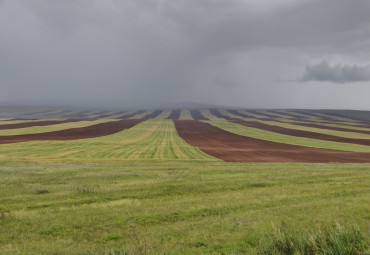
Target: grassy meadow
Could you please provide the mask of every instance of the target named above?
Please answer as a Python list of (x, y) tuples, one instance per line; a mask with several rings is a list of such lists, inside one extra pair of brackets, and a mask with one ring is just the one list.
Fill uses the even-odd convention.
[(261, 245), (275, 228), (284, 225), (289, 233), (309, 231), (314, 231), (326, 223), (335, 221), (346, 226), (356, 224), (364, 235), (364, 240), (369, 240), (370, 164), (314, 164), (292, 163), (229, 163), (213, 161), (122, 161), (99, 162), (79, 161), (64, 163), (7, 161), (1, 160), (0, 165), (0, 254), (263, 254)]

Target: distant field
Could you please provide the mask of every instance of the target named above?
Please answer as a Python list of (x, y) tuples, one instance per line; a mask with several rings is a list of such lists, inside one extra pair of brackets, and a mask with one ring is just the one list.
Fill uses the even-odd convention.
[(370, 121), (365, 112), (301, 110), (186, 109), (126, 110), (20, 108), (0, 108), (0, 254), (272, 254), (262, 252), (262, 245), (273, 231), (282, 226), (292, 235), (303, 236), (304, 232), (317, 231), (323, 224), (337, 222), (346, 226), (358, 226), (363, 236), (364, 247), (369, 243), (370, 165)]
[[(155, 159), (223, 160), (241, 162), (328, 162), (358, 163), (370, 162), (370, 122), (363, 119), (364, 114), (355, 112), (352, 117), (347, 111), (343, 116), (343, 111), (275, 110), (238, 110), (216, 109), (179, 109), (112, 111), (60, 109), (26, 109), (22, 112), (21, 108), (12, 109), (8, 108), (0, 112), (0, 147), (0, 158), (49, 160), (66, 159), (110, 159), (114, 160)], [(128, 125), (124, 120), (137, 120), (137, 123)], [(212, 124), (204, 130), (204, 123)], [(208, 134), (213, 133), (212, 137), (205, 138)], [(9, 118), (16, 115), (20, 118)], [(177, 131), (181, 127), (181, 134)], [(230, 143), (234, 138), (236, 142)]]

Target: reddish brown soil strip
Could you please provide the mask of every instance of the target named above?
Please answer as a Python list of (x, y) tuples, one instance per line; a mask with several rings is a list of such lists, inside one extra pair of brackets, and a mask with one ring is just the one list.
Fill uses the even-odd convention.
[(245, 126), (259, 129), (286, 135), (316, 139), (330, 141), (345, 143), (357, 144), (370, 146), (370, 140), (366, 139), (361, 139), (347, 138), (329, 135), (308, 131), (304, 131), (295, 129), (285, 128), (272, 125), (265, 124), (257, 122), (251, 121), (235, 120), (229, 121), (232, 122)]
[(203, 116), (199, 110), (193, 109), (195, 110), (190, 110), (191, 115), (193, 119), (198, 120), (209, 120), (209, 119)]
[(131, 114), (123, 115), (119, 117), (116, 118), (118, 119), (127, 119), (131, 118), (136, 115), (141, 114), (145, 112), (145, 110), (140, 110), (138, 111), (137, 111)]
[(174, 120), (178, 132), (181, 138), (191, 145), (199, 148), (205, 153), (226, 161), (241, 162), (324, 162), (338, 162), (359, 163), (370, 162), (370, 153), (362, 153), (346, 152), (313, 148), (277, 143), (237, 135), (203, 122), (191, 120)]
[(52, 125), (65, 123), (83, 121), (80, 119), (65, 119), (67, 120), (49, 121), (44, 121), (30, 122), (20, 123), (8, 124), (0, 125), (0, 130), (9, 129), (22, 128), (38, 126), (47, 126)]
[(20, 135), (6, 136), (0, 136), (0, 144), (14, 143), (19, 142), (37, 141), (44, 140), (57, 140), (61, 141), (66, 140), (72, 140), (90, 138), (99, 137), (108, 135), (113, 134), (132, 127), (143, 121), (143, 119), (136, 119), (132, 120), (124, 120), (107, 122), (80, 128), (74, 128), (65, 130), (35, 134)]
[(147, 115), (142, 118), (144, 119), (151, 119), (156, 117), (164, 111), (162, 110), (156, 110), (152, 112), (153, 113), (147, 114)]
[(170, 114), (167, 118), (168, 119), (178, 120), (179, 119), (181, 114), (181, 110), (177, 109), (173, 109), (175, 110), (172, 110)]

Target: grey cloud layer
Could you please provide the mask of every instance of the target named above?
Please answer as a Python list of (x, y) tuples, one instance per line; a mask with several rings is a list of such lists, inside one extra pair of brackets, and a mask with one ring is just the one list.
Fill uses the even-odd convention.
[(301, 81), (325, 81), (337, 83), (346, 83), (357, 82), (370, 81), (370, 65), (366, 66), (348, 65), (340, 65), (330, 66), (327, 61), (323, 61), (317, 65), (307, 66), (304, 74)]
[[(370, 22), (368, 16), (370, 1), (356, 0), (351, 1), (343, 0), (193, 0), (79, 0), (75, 1), (1, 0), (0, 5), (0, 100), (31, 100), (45, 102), (92, 104), (144, 107), (179, 101), (200, 101), (205, 103), (257, 107), (351, 107), (350, 101), (346, 106), (340, 104), (349, 94), (356, 99), (352, 107), (365, 108), (370, 106), (367, 99), (360, 99), (362, 95), (370, 93), (368, 86), (349, 92), (347, 88), (332, 88), (329, 83), (321, 87), (322, 101), (318, 103), (312, 86), (305, 88), (294, 82), (286, 83), (278, 82), (287, 78), (301, 75), (307, 63), (316, 63), (327, 57), (343, 63), (343, 67), (350, 67), (347, 63), (356, 63), (360, 66), (366, 66), (370, 60)], [(316, 70), (314, 65), (306, 78), (315, 79)], [(363, 71), (350, 69), (350, 73)]]

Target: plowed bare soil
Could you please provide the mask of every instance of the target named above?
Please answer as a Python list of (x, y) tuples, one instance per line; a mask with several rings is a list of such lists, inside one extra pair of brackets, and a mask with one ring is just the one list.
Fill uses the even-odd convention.
[(199, 110), (197, 110), (193, 109), (195, 110), (190, 110), (191, 115), (193, 119), (198, 120), (209, 120), (209, 119), (203, 116)]
[(181, 110), (177, 109), (173, 109), (175, 110), (172, 110), (170, 114), (167, 118), (168, 119), (178, 120), (179, 119), (181, 114)]
[(191, 120), (176, 120), (175, 123), (179, 135), (188, 143), (199, 148), (206, 153), (213, 156), (226, 161), (241, 162), (323, 162), (342, 162), (355, 163), (370, 162), (370, 153), (360, 153), (346, 152), (313, 148), (277, 143), (242, 136), (231, 133), (203, 122)]
[[(315, 132), (305, 131), (294, 129), (285, 128), (271, 125), (261, 123), (253, 121), (234, 120), (230, 121), (244, 126), (256, 128), (267, 131), (269, 131), (281, 134), (293, 136), (309, 138), (323, 140), (355, 144), (366, 145), (370, 146), (370, 140), (364, 139), (358, 139), (341, 137), (323, 134), (317, 133)], [(355, 132), (357, 131), (353, 130), (351, 130)]]
[(112, 134), (130, 128), (143, 121), (143, 119), (134, 119), (132, 120), (124, 120), (107, 122), (80, 128), (75, 128), (58, 131), (41, 133), (35, 134), (19, 135), (7, 136), (0, 136), (0, 144), (4, 144), (11, 143), (32, 141), (47, 140), (70, 140), (90, 138), (104, 136)]
[(45, 126), (59, 124), (73, 122), (77, 122), (82, 120), (80, 119), (65, 119), (67, 120), (49, 121), (44, 121), (30, 122), (20, 123), (10, 124), (0, 125), (0, 130), (9, 129), (22, 128), (38, 126)]

